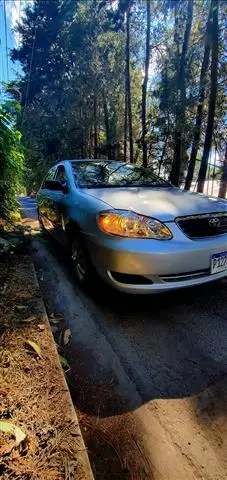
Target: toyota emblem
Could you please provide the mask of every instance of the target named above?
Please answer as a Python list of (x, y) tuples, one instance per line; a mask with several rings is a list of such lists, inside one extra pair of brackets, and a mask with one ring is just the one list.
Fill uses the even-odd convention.
[(216, 217), (212, 217), (208, 219), (209, 226), (212, 227), (216, 227), (216, 228), (220, 227), (221, 223), (220, 224), (220, 219)]

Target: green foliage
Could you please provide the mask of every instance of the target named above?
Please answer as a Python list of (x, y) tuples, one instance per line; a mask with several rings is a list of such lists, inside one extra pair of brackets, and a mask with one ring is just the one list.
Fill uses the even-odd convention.
[(0, 209), (1, 207), (0, 217), (9, 216), (9, 214), (17, 209), (16, 195), (18, 194), (22, 184), (24, 167), (24, 153), (21, 141), (21, 133), (16, 128), (16, 112), (20, 106), (13, 102), (6, 102), (5, 104), (0, 106)]
[[(179, 0), (179, 2), (163, 2), (165, 16), (163, 19), (161, 8), (157, 9), (157, 21), (162, 26), (157, 33), (156, 41), (158, 46), (152, 54), (156, 54), (158, 67), (152, 88), (152, 97), (153, 105), (150, 110), (149, 121), (157, 135), (154, 144), (151, 141), (150, 160), (157, 169), (160, 162), (162, 166), (161, 172), (168, 176), (171, 170), (174, 152), (176, 125), (180, 126), (183, 136), (187, 153), (181, 168), (181, 177), (182, 183), (186, 174), (190, 150), (193, 140), (194, 128), (197, 109), (199, 101), (199, 87), (201, 67), (204, 53), (205, 34), (211, 0), (194, 1), (192, 25), (186, 61), (186, 98), (184, 115), (175, 115), (178, 109), (179, 97), (176, 78), (180, 54), (182, 50), (183, 36), (185, 26), (187, 5), (187, 0)], [(215, 120), (213, 132), (213, 151), (216, 147), (220, 156), (224, 156), (225, 147), (224, 100), (224, 86), (225, 82), (224, 65), (224, 2), (220, 2), (220, 9), (219, 16), (220, 30), (219, 43), (220, 59), (218, 73), (218, 92), (216, 105)], [(205, 100), (202, 118), (202, 125), (199, 149), (203, 149), (207, 119), (209, 96), (211, 80), (210, 65), (207, 74), (203, 79), (205, 87)], [(196, 181), (198, 174), (198, 163), (194, 175)]]
[[(125, 116), (125, 52), (126, 40), (125, 15), (129, 8), (131, 13), (130, 28), (130, 66), (134, 160), (140, 164), (142, 160), (141, 119), (141, 100), (145, 55), (146, 27), (146, 2), (137, 0), (55, 0), (35, 1), (32, 6), (28, 6), (18, 28), (21, 38), (20, 46), (12, 51), (12, 59), (21, 61), (23, 75), (11, 89), (17, 99), (20, 90), (22, 109), (17, 115), (18, 120), (23, 126), (27, 173), (26, 180), (28, 188), (37, 188), (46, 169), (61, 158), (98, 157), (124, 158)], [(203, 58), (206, 26), (211, 0), (194, 0), (192, 23), (184, 66), (185, 79), (183, 87), (179, 88), (179, 71), (187, 20), (188, 0), (151, 0), (151, 32), (150, 39), (151, 49), (147, 99), (147, 122), (148, 164), (156, 172), (168, 177), (171, 171), (176, 141), (176, 131), (180, 132), (184, 150), (180, 172), (182, 183), (186, 174), (193, 140), (195, 120), (199, 99), (199, 87), (201, 67)], [(224, 117), (225, 60), (224, 39), (224, 2), (220, 2), (219, 20), (220, 26), (219, 49), (218, 88), (213, 136), (213, 144), (221, 158), (225, 148)], [(207, 118), (210, 83), (210, 65), (205, 79), (205, 95), (199, 151), (203, 149)], [(127, 148), (130, 141), (127, 136)], [(33, 48), (34, 56), (31, 64)]]
[[(79, 1), (69, 0), (65, 2), (48, 0), (41, 3), (36, 1), (33, 8), (29, 8), (18, 29), (22, 39), (21, 46), (12, 52), (12, 60), (20, 60), (24, 74), (17, 85), (22, 95), (23, 138), (26, 148), (26, 164), (28, 169), (27, 186), (36, 188), (40, 183), (41, 178), (48, 167), (61, 158), (90, 157), (96, 156), (105, 157), (109, 155), (123, 159), (124, 123), (124, 95), (125, 81), (124, 76), (125, 36), (124, 25), (111, 3), (93, 0)], [(133, 120), (133, 128), (135, 136), (135, 144), (140, 132), (140, 114), (139, 110), (141, 79), (141, 69), (132, 62)], [(30, 74), (30, 61), (35, 32), (35, 41), (34, 60)], [(95, 135), (97, 139), (97, 150), (95, 153)]]

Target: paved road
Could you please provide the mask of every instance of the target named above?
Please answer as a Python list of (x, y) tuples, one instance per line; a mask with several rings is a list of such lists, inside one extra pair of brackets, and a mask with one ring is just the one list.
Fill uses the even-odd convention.
[(37, 217), (37, 211), (36, 200), (28, 197), (18, 197), (18, 200), (20, 204), (20, 208), (19, 209), (22, 216), (22, 218), (29, 218), (36, 219)]
[[(80, 291), (74, 283), (65, 254), (53, 242), (47, 243), (36, 242), (35, 264), (39, 275), (41, 288), (49, 311), (62, 314), (72, 333), (71, 355), (75, 360), (73, 367), (74, 376), (83, 380), (89, 394), (89, 386), (111, 385), (109, 397), (104, 390), (102, 405), (98, 400), (89, 402), (86, 395), (78, 399), (79, 407), (85, 414), (98, 416), (99, 420), (109, 417), (109, 429), (113, 428), (113, 418), (121, 418), (121, 414), (132, 414), (140, 437), (140, 446), (146, 459), (146, 477), (139, 473), (125, 478), (165, 480), (221, 480), (227, 478), (227, 290), (227, 280), (198, 288), (157, 296), (126, 296), (112, 291), (103, 285), (88, 295)], [(116, 448), (125, 441), (124, 433), (115, 430)], [(131, 459), (127, 458), (130, 465)]]

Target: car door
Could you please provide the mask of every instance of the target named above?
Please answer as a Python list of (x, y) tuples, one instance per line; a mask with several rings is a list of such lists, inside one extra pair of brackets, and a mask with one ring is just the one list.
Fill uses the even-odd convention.
[(51, 231), (53, 227), (52, 226), (52, 192), (48, 189), (50, 188), (46, 188), (46, 181), (52, 180), (54, 179), (57, 168), (56, 166), (51, 168), (47, 174), (39, 191), (37, 197), (39, 215), (41, 216), (42, 220), (43, 223), (46, 230)]
[(69, 184), (66, 172), (64, 165), (59, 165), (55, 173), (54, 180), (56, 180), (64, 187), (65, 191), (52, 191), (51, 196), (51, 219), (53, 226), (53, 232), (56, 238), (60, 243), (65, 244), (66, 242), (64, 224), (64, 220), (66, 213), (66, 203), (68, 192)]

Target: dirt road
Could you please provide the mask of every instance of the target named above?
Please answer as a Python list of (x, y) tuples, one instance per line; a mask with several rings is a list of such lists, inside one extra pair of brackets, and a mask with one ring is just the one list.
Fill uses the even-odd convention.
[[(124, 478), (166, 480), (227, 480), (227, 280), (199, 288), (156, 296), (125, 296), (110, 290), (103, 285), (88, 295), (80, 291), (73, 280), (65, 254), (53, 243), (36, 241), (34, 258), (42, 292), (49, 312), (61, 313), (72, 333), (71, 346), (71, 356), (76, 360), (72, 367), (76, 379), (82, 379), (87, 388), (84, 395), (77, 399), (80, 409), (87, 415), (96, 417), (101, 424), (109, 418), (109, 430), (115, 428), (112, 433), (116, 441), (113, 448), (118, 449), (121, 442), (124, 450), (125, 427), (134, 440), (143, 459), (143, 468), (133, 473), (133, 459), (137, 454), (124, 451), (128, 468)], [(109, 393), (101, 391), (103, 402), (88, 402), (89, 385), (95, 386), (106, 385)], [(119, 426), (116, 430), (116, 419)]]

